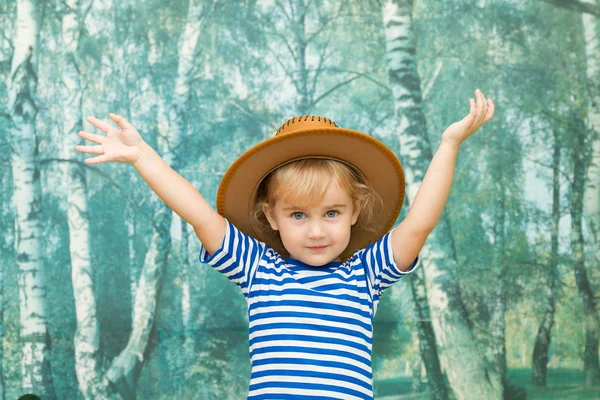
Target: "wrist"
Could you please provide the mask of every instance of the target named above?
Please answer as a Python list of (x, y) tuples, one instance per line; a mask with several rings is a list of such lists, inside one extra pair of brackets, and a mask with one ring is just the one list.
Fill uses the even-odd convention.
[(440, 147), (442, 147), (453, 150), (458, 152), (458, 151), (460, 147), (461, 143), (457, 142), (458, 141), (448, 139), (444, 139), (442, 138), (440, 145)]
[(137, 167), (145, 161), (147, 160), (150, 154), (151, 147), (144, 141), (142, 139), (142, 141), (138, 146), (137, 144), (138, 151), (137, 158), (133, 161), (130, 163), (135, 167)]

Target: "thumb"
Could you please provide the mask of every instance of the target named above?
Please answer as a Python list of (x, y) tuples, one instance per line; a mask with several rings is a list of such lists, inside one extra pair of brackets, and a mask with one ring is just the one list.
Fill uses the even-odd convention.
[(133, 127), (125, 118), (121, 116), (116, 114), (110, 113), (109, 115), (112, 120), (121, 128), (124, 129), (133, 128)]

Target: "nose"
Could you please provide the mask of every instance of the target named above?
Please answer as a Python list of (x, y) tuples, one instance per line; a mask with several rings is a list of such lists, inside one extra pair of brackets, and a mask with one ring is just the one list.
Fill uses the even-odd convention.
[(314, 221), (310, 223), (310, 224), (308, 232), (308, 237), (311, 239), (318, 239), (324, 237), (324, 230), (322, 226), (320, 221)]

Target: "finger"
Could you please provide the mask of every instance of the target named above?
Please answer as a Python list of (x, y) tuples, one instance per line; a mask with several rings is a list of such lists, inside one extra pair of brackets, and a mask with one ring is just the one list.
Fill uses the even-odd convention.
[(483, 108), (482, 113), (482, 121), (484, 120), (486, 115), (487, 115), (487, 111), (488, 107), (487, 100), (484, 94), (480, 90), (480, 92), (482, 96), (482, 104)]
[(123, 117), (112, 113), (111, 112), (110, 117), (114, 122), (118, 124), (121, 129), (125, 129), (132, 128), (134, 127)]
[(97, 164), (102, 163), (107, 161), (107, 159), (105, 155), (101, 155), (101, 156), (85, 159), (85, 164)]
[(87, 132), (83, 131), (81, 131), (77, 134), (81, 137), (95, 143), (102, 144), (104, 141), (105, 137)]
[(495, 110), (495, 106), (492, 100), (493, 99), (488, 99), (488, 108), (487, 113), (485, 118), (484, 123), (492, 119)]
[(87, 121), (98, 128), (102, 131), (108, 134), (108, 131), (113, 128), (108, 124), (92, 116), (88, 116), (90, 117), (87, 117)]
[(75, 147), (75, 150), (83, 153), (94, 154), (104, 154), (104, 152), (102, 146), (82, 146), (80, 145)]
[(476, 123), (476, 127), (477, 126), (481, 125), (486, 114), (486, 107), (485, 105), (486, 101), (484, 96), (481, 90), (477, 89), (476, 92), (477, 92), (478, 100), (477, 107), (478, 105), (478, 111), (475, 123)]
[(481, 102), (479, 93), (478, 89), (476, 90), (475, 91), (475, 102), (476, 112), (475, 121), (477, 121), (481, 108), (480, 102)]
[(477, 107), (476, 107), (474, 99), (470, 98), (470, 109), (469, 114), (463, 119), (467, 121), (468, 121), (468, 128), (472, 125), (475, 120), (475, 118), (477, 115)]
[(472, 97), (470, 100), (470, 114), (474, 117), (476, 117), (477, 113), (477, 107), (474, 99)]

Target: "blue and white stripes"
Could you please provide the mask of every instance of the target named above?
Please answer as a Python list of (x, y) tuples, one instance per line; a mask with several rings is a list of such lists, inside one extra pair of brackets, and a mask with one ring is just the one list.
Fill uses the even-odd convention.
[(238, 230), (234, 225), (227, 221), (227, 230), (222, 247), (210, 256), (202, 245), (199, 260), (212, 266), (240, 287), (248, 303), (249, 331), (249, 351), (252, 366), (248, 399), (373, 399), (371, 362), (372, 342), (372, 322), (381, 296), (385, 290), (415, 268), (418, 263), (418, 256), (406, 273), (399, 272), (394, 261), (391, 244), (391, 231), (365, 249), (358, 250), (345, 263), (333, 262), (321, 267), (313, 267), (291, 258), (284, 260), (271, 248)]

